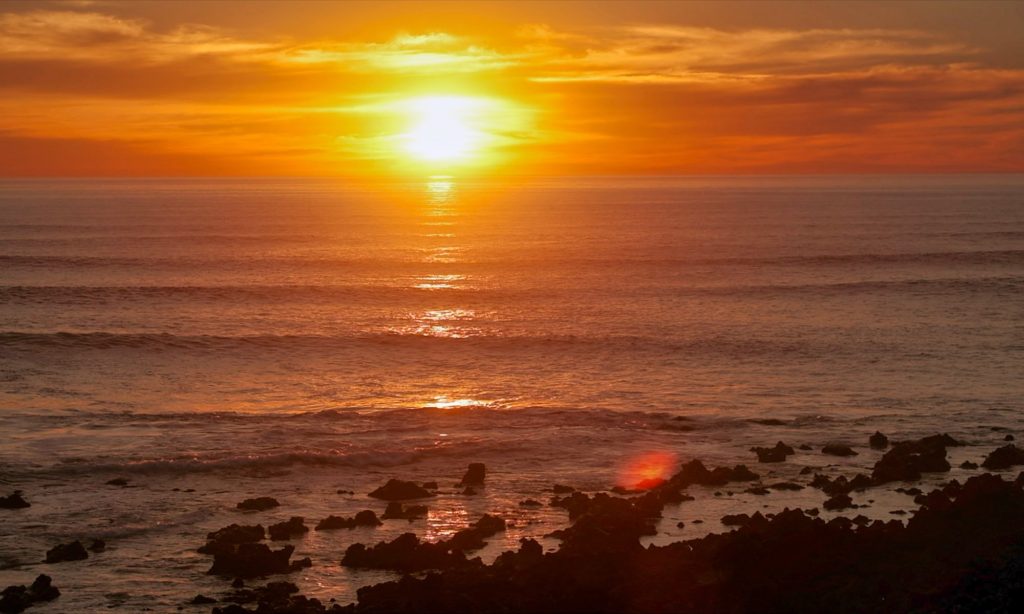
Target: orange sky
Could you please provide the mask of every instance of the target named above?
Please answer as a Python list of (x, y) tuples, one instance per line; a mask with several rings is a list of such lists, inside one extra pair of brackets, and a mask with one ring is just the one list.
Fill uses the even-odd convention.
[[(969, 172), (1024, 172), (1024, 3), (790, 3), (616, 3), (554, 2), (455, 3), (203, 2), (4, 2), (0, 9), (0, 176), (227, 175), (369, 176), (384, 173), (593, 174)], [(417, 163), (401, 145), (415, 126), (415, 99), (470, 100), (475, 153), (458, 162)]]

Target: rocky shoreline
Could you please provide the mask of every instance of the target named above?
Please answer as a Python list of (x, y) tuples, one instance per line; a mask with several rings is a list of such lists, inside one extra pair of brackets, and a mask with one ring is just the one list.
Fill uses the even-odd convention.
[[(829, 477), (806, 467), (798, 481), (762, 482), (757, 466), (707, 467), (698, 459), (683, 463), (668, 479), (649, 479), (628, 489), (587, 493), (562, 484), (519, 504), (525, 507), (547, 505), (567, 511), (567, 526), (549, 534), (561, 541), (558, 550), (546, 552), (535, 539), (522, 538), (518, 550), (505, 552), (489, 565), (472, 554), (507, 527), (506, 520), (488, 513), (442, 541), (428, 543), (410, 532), (375, 544), (354, 543), (337, 555), (340, 566), (389, 570), (403, 574), (400, 579), (359, 588), (357, 603), (340, 605), (302, 596), (295, 584), (281, 580), (264, 583), (266, 577), (292, 573), (312, 565), (309, 559), (292, 560), (294, 545), (273, 548), (264, 541), (301, 540), (309, 531), (302, 516), (269, 526), (233, 524), (210, 533), (197, 551), (212, 558), (208, 574), (225, 579), (224, 593), (183, 598), (183, 607), (211, 604), (213, 614), (288, 614), (406, 612), (841, 612), (1022, 611), (1024, 595), (1024, 472), (1012, 479), (986, 472), (924, 492), (912, 485), (924, 475), (950, 471), (946, 448), (962, 445), (947, 434), (894, 443), (878, 432), (869, 439), (870, 448), (887, 450), (869, 474)], [(692, 486), (735, 488), (758, 496), (776, 490), (820, 489), (824, 510), (857, 510), (850, 495), (896, 484), (919, 505), (908, 520), (872, 520), (858, 513), (824, 520), (817, 508), (731, 514), (720, 520), (734, 531), (663, 545), (642, 546), (640, 538), (658, 533), (655, 524), (665, 508), (693, 498), (685, 491)], [(417, 483), (393, 478), (369, 495), (388, 504), (382, 517), (369, 508), (351, 517), (330, 516), (314, 524), (317, 531), (379, 526), (382, 519), (419, 517), (439, 488), (436, 482)], [(60, 595), (48, 576), (42, 574), (31, 587), (10, 586), (0, 595), (0, 613), (19, 612)], [(72, 564), (104, 549), (102, 543), (57, 545), (46, 556), (48, 564)], [(998, 472), (1024, 464), (1024, 451), (1010, 443), (989, 452), (980, 466)], [(780, 463), (795, 450), (780, 441), (775, 446), (753, 448), (758, 463)], [(475, 462), (456, 486), (470, 492), (485, 485), (486, 467)], [(241, 501), (240, 510), (266, 510), (281, 505), (272, 496)], [(20, 492), (0, 499), (14, 513), (32, 504)], [(858, 454), (852, 447), (828, 444), (821, 453), (838, 457)]]

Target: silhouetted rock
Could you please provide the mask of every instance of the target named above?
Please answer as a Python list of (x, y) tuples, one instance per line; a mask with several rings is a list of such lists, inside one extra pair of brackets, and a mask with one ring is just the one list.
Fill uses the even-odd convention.
[(848, 446), (841, 444), (836, 444), (835, 443), (826, 445), (821, 449), (823, 454), (844, 457), (857, 455), (858, 453)]
[(349, 546), (340, 564), (347, 567), (385, 569), (408, 573), (430, 569), (443, 569), (467, 563), (464, 553), (459, 550), (452, 551), (446, 542), (433, 543), (422, 542), (412, 533), (405, 533), (389, 542), (382, 542), (369, 548), (359, 543)]
[(877, 485), (893, 481), (911, 481), (919, 479), (924, 472), (942, 472), (950, 470), (950, 466), (946, 458), (946, 447), (962, 445), (946, 434), (927, 437), (914, 441), (896, 443), (875, 465), (871, 476)]
[(60, 591), (52, 585), (52, 580), (50, 576), (41, 573), (28, 588), (23, 585), (12, 585), (0, 591), (0, 614), (19, 613), (37, 603), (51, 601), (60, 596)]
[(125, 478), (115, 478), (108, 481), (104, 484), (114, 486), (124, 487), (128, 486), (128, 480)]
[(889, 441), (887, 436), (878, 431), (877, 430), (874, 434), (869, 437), (869, 446), (874, 449), (884, 449), (889, 446)]
[(540, 507), (544, 505), (540, 502), (529, 498), (519, 502), (519, 506), (524, 507)]
[(83, 560), (88, 558), (88, 553), (80, 541), (75, 541), (70, 543), (58, 545), (47, 551), (45, 562), (50, 564), (71, 561)]
[(237, 504), (237, 509), (251, 511), (265, 511), (279, 506), (280, 504), (274, 497), (259, 497), (247, 499)]
[(750, 494), (757, 495), (761, 496), (770, 494), (770, 490), (764, 487), (756, 486), (743, 491)]
[(1008, 434), (1004, 437), (1004, 441), (1007, 441), (1011, 442), (1015, 440), (1014, 436), (1012, 434)]
[(476, 490), (472, 487), (471, 486), (467, 486), (462, 492), (461, 494), (467, 496), (474, 496), (478, 494)]
[(823, 507), (827, 510), (842, 510), (853, 506), (852, 500), (850, 496), (846, 494), (836, 494), (824, 502)]
[(978, 464), (970, 461), (964, 461), (960, 466), (960, 468), (968, 470), (973, 470), (978, 468), (979, 466)]
[(769, 485), (768, 488), (775, 490), (796, 491), (804, 489), (804, 486), (791, 482), (780, 482)]
[(4, 497), (0, 497), (0, 509), (21, 509), (30, 507), (32, 505), (22, 497), (22, 491), (15, 491), (11, 494)]
[(999, 470), (1008, 468), (1012, 466), (1024, 464), (1024, 450), (1018, 448), (1013, 444), (1009, 444), (995, 450), (989, 454), (983, 462), (982, 467), (992, 470)]
[(759, 462), (764, 463), (773, 463), (785, 461), (788, 456), (796, 453), (793, 448), (780, 441), (772, 448), (762, 447), (755, 447), (750, 449), (756, 453)]
[(357, 513), (353, 518), (344, 518), (332, 515), (322, 520), (316, 525), (315, 530), (348, 529), (352, 529), (361, 526), (375, 527), (383, 524), (372, 510), (365, 510)]
[(369, 496), (383, 500), (392, 501), (426, 498), (435, 496), (425, 489), (413, 482), (394, 479), (390, 479), (385, 485), (369, 493)]
[(484, 463), (470, 463), (459, 485), (467, 486), (472, 485), (483, 485), (485, 481), (486, 469)]
[(218, 602), (217, 600), (206, 596), (201, 594), (197, 594), (189, 603), (193, 605), (204, 605)]
[(304, 518), (296, 516), (285, 522), (274, 524), (268, 527), (268, 532), (271, 540), (285, 540), (302, 535), (310, 530), (304, 524)]
[(721, 519), (722, 524), (726, 526), (743, 526), (749, 523), (751, 518), (748, 514), (738, 514), (724, 515)]
[(290, 558), (295, 548), (289, 545), (277, 550), (270, 549), (266, 544), (258, 543), (241, 543), (214, 554), (214, 562), (207, 574), (231, 577), (249, 578), (290, 572), (302, 566), (302, 562), (291, 563)]
[(242, 543), (251, 543), (263, 540), (265, 536), (265, 531), (262, 525), (251, 526), (233, 524), (207, 534), (207, 544), (197, 549), (200, 553), (213, 555), (220, 551), (233, 551), (235, 546)]
[(96, 553), (100, 553), (104, 552), (106, 548), (106, 544), (104, 540), (100, 539), (94, 539), (88, 548), (89, 551)]
[(395, 501), (388, 504), (381, 518), (385, 520), (392, 519), (401, 519), (412, 520), (424, 517), (428, 512), (428, 507), (424, 505), (404, 505), (399, 502)]
[(556, 494), (566, 494), (570, 493), (575, 492), (576, 488), (566, 485), (556, 484), (552, 487), (552, 491)]

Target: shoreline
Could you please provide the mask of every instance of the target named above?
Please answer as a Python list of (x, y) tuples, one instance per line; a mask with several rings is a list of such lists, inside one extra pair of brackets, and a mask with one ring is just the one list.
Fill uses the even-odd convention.
[[(1024, 562), (1024, 473), (1011, 482), (989, 472), (975, 475), (962, 484), (954, 480), (926, 494), (913, 485), (951, 470), (945, 449), (961, 444), (944, 434), (890, 445), (869, 474), (828, 476), (806, 469), (796, 480), (778, 480), (762, 473), (794, 451), (783, 443), (751, 450), (759, 459), (746, 466), (707, 468), (697, 459), (681, 464), (668, 480), (644, 483), (640, 489), (585, 493), (565, 484), (519, 502), (525, 508), (546, 508), (567, 512), (566, 525), (546, 536), (561, 542), (549, 552), (535, 539), (522, 537), (518, 550), (503, 552), (487, 565), (477, 557), (487, 542), (515, 524), (495, 514), (466, 519), (466, 524), (437, 542), (421, 542), (412, 532), (387, 541), (372, 538), (375, 524), (423, 515), (439, 491), (438, 484), (395, 481), (369, 495), (378, 503), (351, 518), (311, 519), (308, 527), (301, 518), (269, 526), (269, 541), (261, 525), (234, 525), (209, 534), (207, 545), (195, 544), (201, 553), (213, 556), (211, 571), (224, 588), (183, 599), (179, 610), (204, 612), (208, 603), (220, 614), (262, 613), (488, 611), (539, 611), (817, 611), (827, 604), (844, 612), (884, 607), (888, 611), (934, 610), (959, 599), (1014, 599), (1012, 586), (993, 586), (978, 569), (998, 570)], [(295, 545), (319, 529), (345, 531), (356, 526), (369, 527), (356, 542), (338, 551), (336, 565), (411, 574), (396, 581), (372, 582), (356, 590), (358, 601), (346, 606), (303, 597), (287, 575), (314, 564), (307, 558), (290, 559)], [(726, 532), (644, 546), (668, 516), (686, 516), (680, 504), (711, 488), (757, 495), (805, 489), (821, 493), (821, 506), (765, 514), (755, 508), (721, 517)], [(879, 496), (888, 491), (914, 497), (917, 508), (886, 521), (865, 517), (848, 495)], [(1006, 470), (1024, 463), (1024, 453), (1010, 442), (986, 456), (985, 469)], [(468, 498), (486, 486), (485, 468), (476, 467), (455, 486)], [(100, 545), (66, 543), (53, 557), (85, 558)], [(271, 509), (288, 514), (288, 506), (269, 500), (250, 502), (258, 511), (240, 521), (263, 520), (259, 512)], [(819, 577), (818, 566), (860, 588), (838, 587)], [(75, 590), (60, 581), (64, 562), (46, 568), (56, 589)], [(750, 600), (756, 594), (792, 600), (772, 606)], [(927, 587), (920, 574), (946, 578), (941, 586)], [(889, 579), (877, 568), (899, 558), (904, 567), (888, 569)], [(810, 602), (799, 582), (818, 585)], [(31, 602), (32, 588), (9, 590)], [(694, 522), (715, 522), (715, 518), (681, 520), (680, 530)], [(843, 456), (856, 450), (833, 447), (828, 454)], [(11, 596), (0, 612), (18, 611)], [(867, 587), (867, 576), (884, 590)], [(963, 469), (973, 471), (978, 467), (965, 460)], [(747, 577), (758, 567), (764, 578)], [(765, 584), (782, 587), (773, 594)], [(116, 479), (109, 485), (127, 487)], [(870, 601), (881, 594), (885, 602)]]

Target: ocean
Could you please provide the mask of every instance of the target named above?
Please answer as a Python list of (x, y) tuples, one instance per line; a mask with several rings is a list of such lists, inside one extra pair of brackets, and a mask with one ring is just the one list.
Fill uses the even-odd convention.
[[(558, 540), (542, 536), (568, 523), (564, 509), (519, 507), (560, 483), (591, 491), (630, 485), (695, 457), (710, 465), (744, 463), (767, 478), (809, 481), (800, 468), (845, 475), (868, 470), (882, 453), (867, 448), (867, 437), (877, 429), (897, 440), (945, 432), (971, 445), (950, 450), (954, 466), (1024, 430), (1024, 177), (932, 176), (601, 178), (501, 181), (444, 177), (375, 184), (285, 179), (2, 180), (0, 193), (0, 495), (22, 489), (32, 508), (0, 512), (0, 586), (26, 583), (47, 572), (64, 595), (32, 611), (207, 611), (184, 602), (227, 586), (206, 573), (211, 558), (195, 552), (208, 532), (229, 524), (319, 518), (384, 507), (366, 494), (390, 478), (439, 481), (442, 489), (422, 521), (388, 521), (383, 528), (315, 532), (294, 541), (297, 557), (311, 556), (314, 566), (290, 576), (307, 595), (348, 603), (359, 586), (395, 577), (387, 572), (350, 570), (338, 564), (349, 543), (375, 543), (410, 530), (427, 539), (441, 539), (487, 512), (515, 522), (478, 554), (486, 560), (532, 536), (555, 548)], [(820, 505), (823, 495), (811, 488), (762, 496), (733, 491), (690, 489), (698, 499), (667, 509), (654, 544), (728, 530), (716, 521), (722, 513)], [(108, 550), (78, 564), (41, 565), (45, 551), (59, 542), (106, 539)], [(761, 465), (749, 448), (778, 441), (811, 446), (781, 464)], [(912, 503), (899, 492), (872, 492), (861, 513), (883, 517)], [(487, 487), (470, 497), (454, 486), (471, 461), (488, 465)], [(279, 498), (281, 508), (245, 515), (234, 504), (262, 494)], [(840, 459), (819, 452), (829, 441), (854, 445), (859, 455)], [(112, 478), (128, 479), (128, 488), (106, 485)]]

